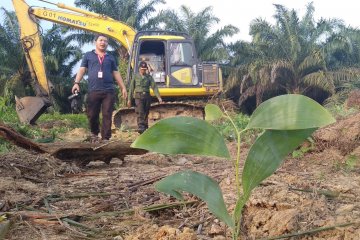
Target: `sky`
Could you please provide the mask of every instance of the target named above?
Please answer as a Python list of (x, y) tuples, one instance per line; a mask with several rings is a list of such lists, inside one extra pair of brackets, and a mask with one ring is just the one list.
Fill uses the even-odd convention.
[[(224, 0), (165, 0), (167, 3), (160, 8), (169, 8), (177, 10), (182, 5), (190, 7), (193, 12), (196, 13), (209, 6), (213, 6), (213, 14), (221, 20), (214, 28), (214, 30), (218, 29), (226, 25), (231, 24), (239, 28), (240, 33), (229, 40), (231, 41), (242, 40), (251, 41), (251, 37), (248, 35), (250, 22), (257, 18), (262, 18), (273, 24), (274, 20), (272, 16), (275, 14), (275, 8), (272, 4), (280, 4), (289, 9), (295, 9), (301, 18), (306, 10), (306, 5), (312, 1), (304, 0), (250, 0), (246, 1)], [(328, 1), (330, 0), (312, 0), (315, 8), (314, 16), (316, 20), (323, 18), (333, 18), (342, 19), (345, 24), (357, 28), (360, 26), (359, 10), (356, 5), (354, 0)], [(45, 3), (34, 0), (25, 1), (30, 5), (45, 7), (56, 9), (56, 7)], [(13, 11), (11, 0), (1, 0), (0, 6)], [(47, 0), (55, 3), (60, 2), (74, 7), (73, 0)], [(144, 4), (147, 0), (143, 0)]]

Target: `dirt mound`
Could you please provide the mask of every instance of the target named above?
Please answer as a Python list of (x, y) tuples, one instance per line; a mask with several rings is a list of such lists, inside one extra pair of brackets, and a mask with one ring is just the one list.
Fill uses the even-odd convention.
[(314, 133), (314, 137), (318, 150), (322, 151), (327, 148), (334, 147), (340, 150), (343, 155), (351, 154), (356, 148), (360, 146), (360, 113), (356, 113), (344, 119), (339, 120), (335, 123), (327, 127), (318, 130)]

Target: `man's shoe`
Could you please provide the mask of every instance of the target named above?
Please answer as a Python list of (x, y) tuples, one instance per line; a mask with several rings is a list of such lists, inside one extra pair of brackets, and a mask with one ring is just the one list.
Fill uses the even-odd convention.
[(141, 134), (147, 130), (145, 129), (143, 129), (141, 128), (136, 131), (140, 134)]
[(95, 144), (100, 143), (100, 139), (97, 135), (93, 134), (92, 134), (90, 138), (90, 143), (91, 143)]

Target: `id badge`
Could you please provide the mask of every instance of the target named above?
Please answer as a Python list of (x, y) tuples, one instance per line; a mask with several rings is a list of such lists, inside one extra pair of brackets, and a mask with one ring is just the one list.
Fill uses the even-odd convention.
[(103, 78), (103, 73), (104, 72), (100, 71), (98, 73), (98, 78)]

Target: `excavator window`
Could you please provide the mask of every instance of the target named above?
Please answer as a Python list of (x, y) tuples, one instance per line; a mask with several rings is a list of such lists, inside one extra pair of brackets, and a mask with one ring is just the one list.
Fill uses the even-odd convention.
[(140, 45), (139, 58), (139, 62), (143, 61), (147, 62), (149, 69), (150, 74), (152, 75), (155, 81), (159, 85), (165, 84), (165, 44), (163, 41), (155, 40), (149, 40), (145, 41), (142, 41)]
[(170, 64), (173, 65), (186, 65), (191, 66), (193, 63), (193, 57), (192, 46), (190, 43), (186, 42), (185, 43), (181, 42), (174, 42), (170, 44)]
[(199, 84), (197, 73), (196, 60), (194, 56), (193, 45), (190, 41), (174, 41), (169, 44), (170, 74), (170, 86), (187, 86), (191, 85), (193, 86)]

